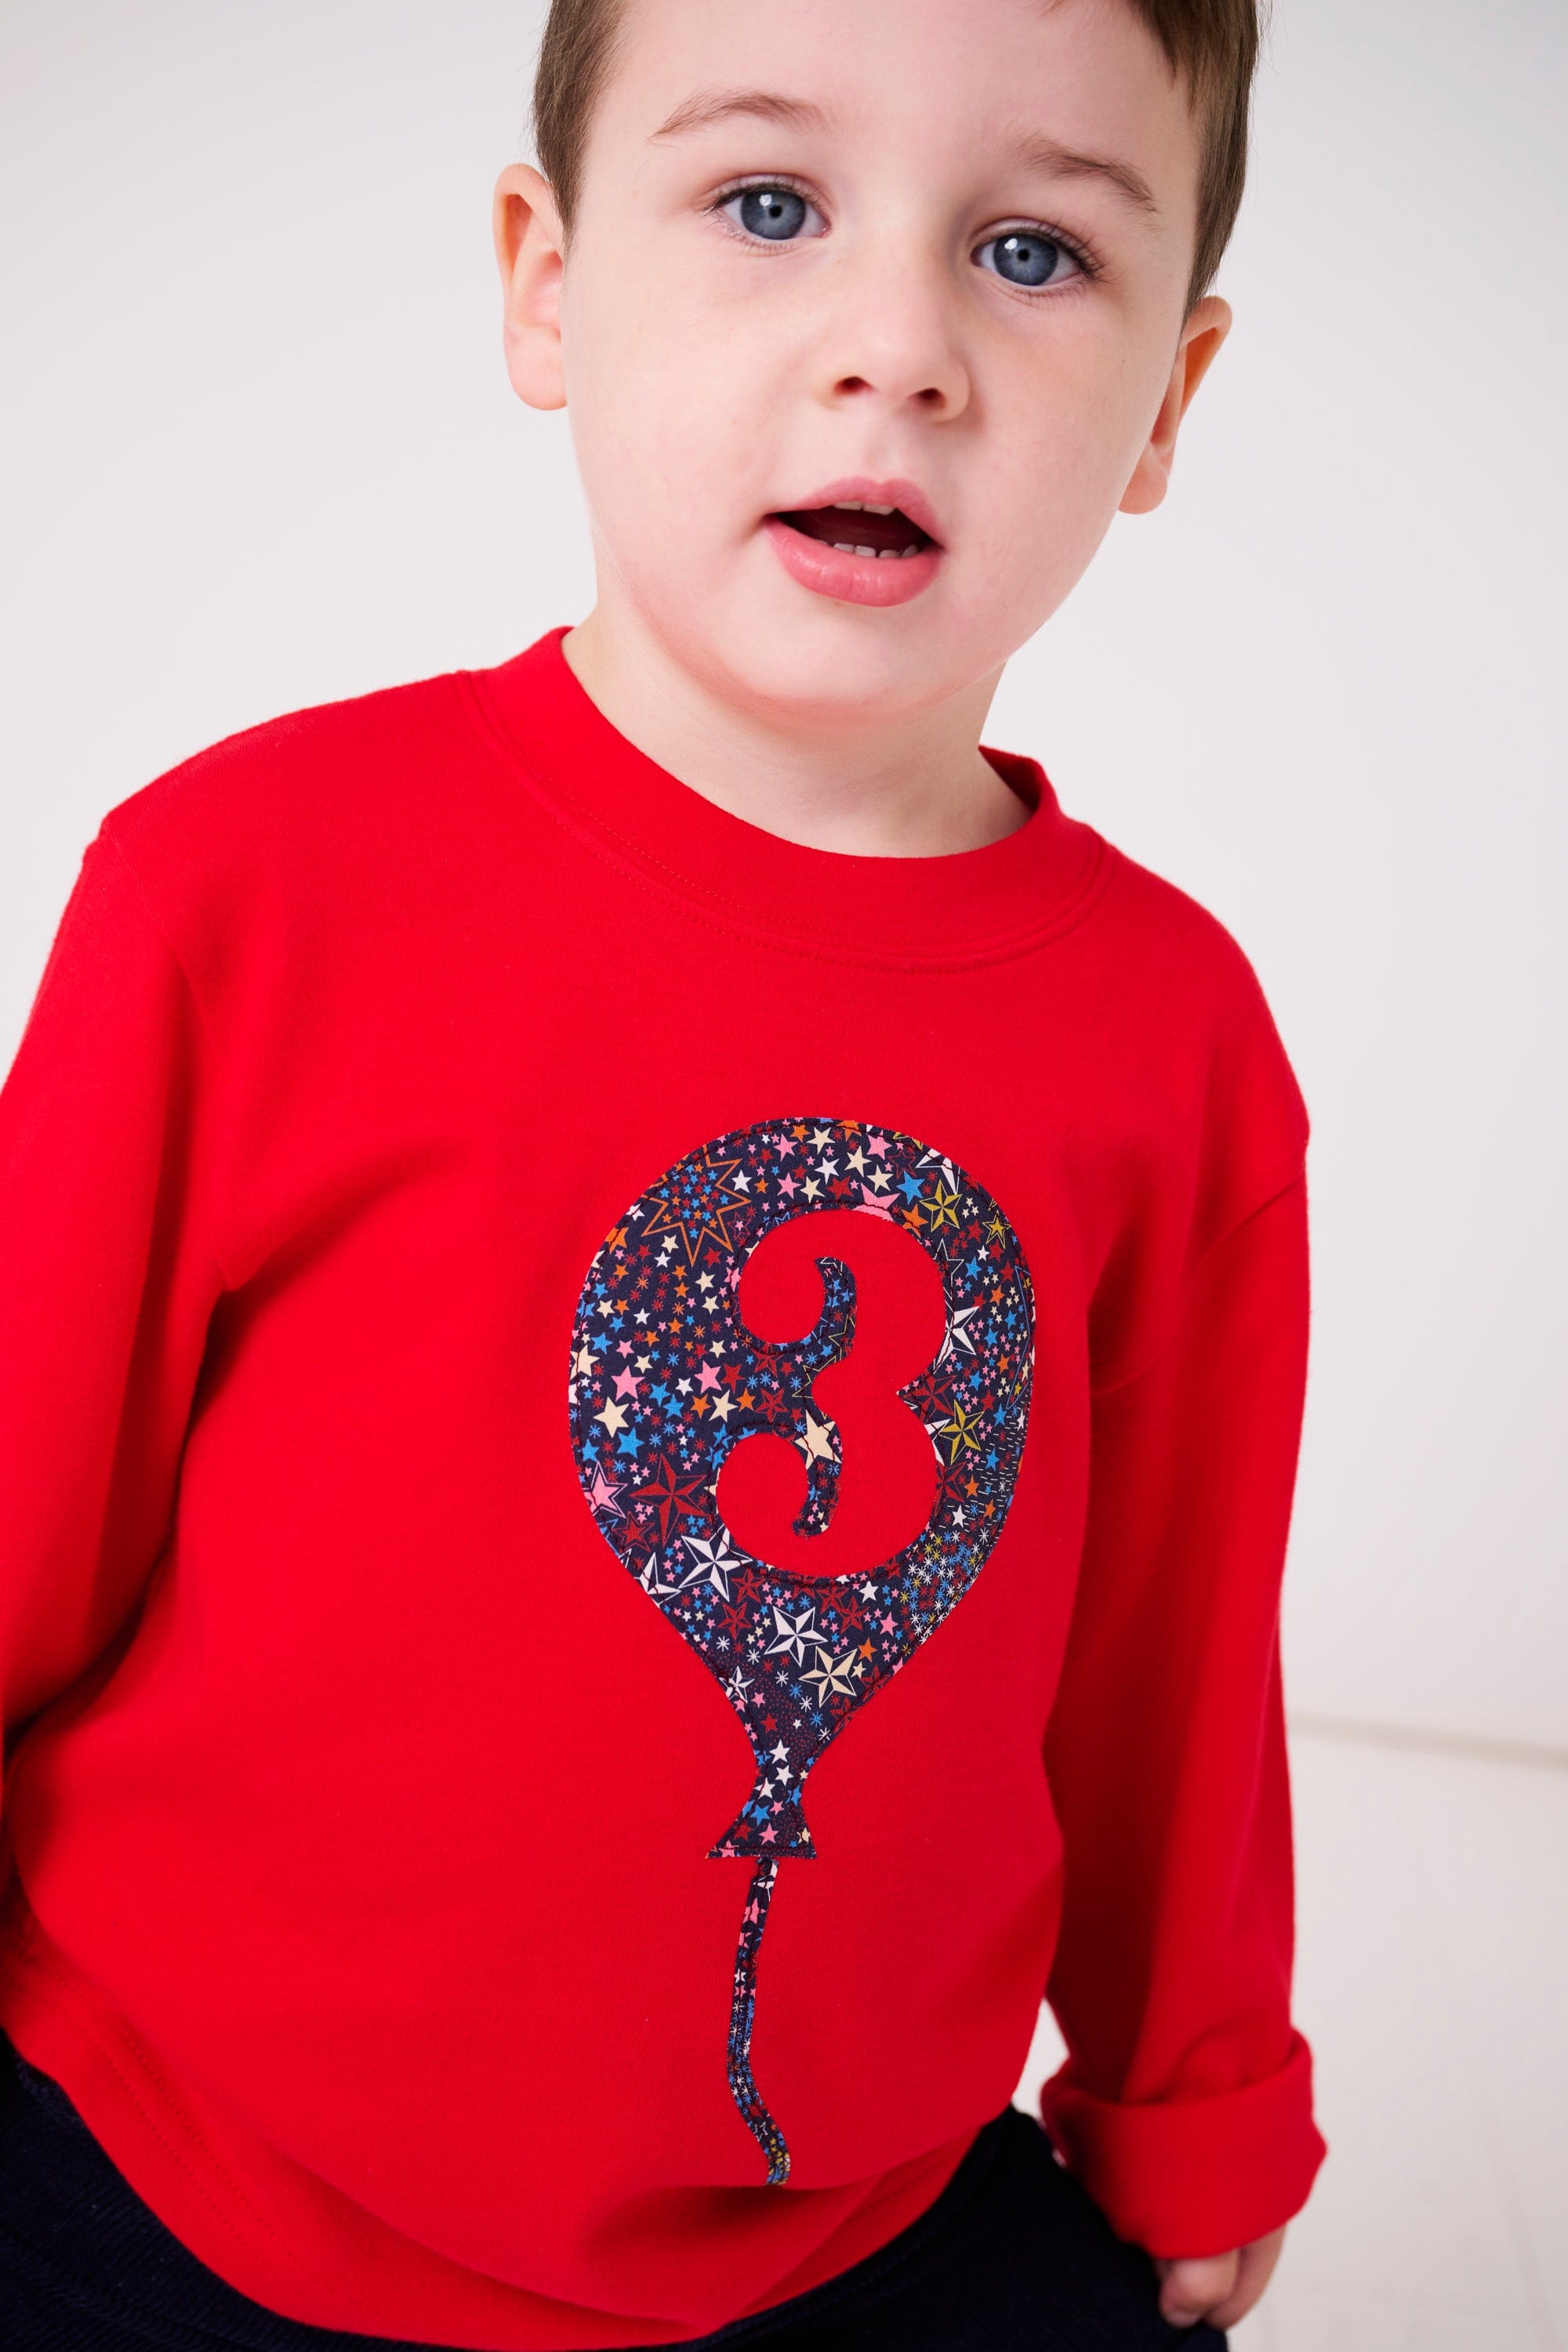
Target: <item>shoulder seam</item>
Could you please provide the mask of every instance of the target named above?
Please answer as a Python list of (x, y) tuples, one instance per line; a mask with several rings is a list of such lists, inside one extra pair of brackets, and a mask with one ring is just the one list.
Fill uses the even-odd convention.
[(1188, 1296), (1201, 1273), (1217, 1255), (1250, 1224), (1305, 1182), (1305, 1158), (1297, 1158), (1291, 1175), (1275, 1184), (1268, 1193), (1215, 1236), (1183, 1275), (1178, 1304), (1173, 1315), (1169, 1330), (1151, 1355), (1136, 1369), (1102, 1384), (1089, 1386), (1091, 1405), (1137, 1383), (1157, 1368), (1177, 1340), (1185, 1318)]

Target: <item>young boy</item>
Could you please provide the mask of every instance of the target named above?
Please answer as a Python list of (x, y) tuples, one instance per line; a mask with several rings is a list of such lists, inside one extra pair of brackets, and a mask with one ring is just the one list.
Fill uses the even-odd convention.
[[(511, 381), (532, 406), (569, 405), (598, 554), (595, 611), (507, 661), (282, 717), (216, 745), (120, 803), (86, 852), (0, 1105), (0, 1527), (6, 1752), (0, 2017), (15, 2048), (0, 2123), (0, 2336), (42, 2346), (883, 2347), (1209, 2344), (1257, 2300), (1323, 2152), (1289, 2001), (1292, 1881), (1277, 1614), (1302, 1391), (1306, 1313), (1302, 1105), (1247, 963), (1211, 918), (1063, 814), (1034, 760), (977, 746), (1002, 666), (1069, 592), (1116, 513), (1160, 502), (1183, 415), (1230, 321), (1208, 287), (1238, 201), (1256, 30), (1251, 0), (555, 0), (539, 71), (540, 172), (508, 167), (495, 200)], [(1045, 1997), (1070, 2050), (1034, 2119), (1009, 2105)]]

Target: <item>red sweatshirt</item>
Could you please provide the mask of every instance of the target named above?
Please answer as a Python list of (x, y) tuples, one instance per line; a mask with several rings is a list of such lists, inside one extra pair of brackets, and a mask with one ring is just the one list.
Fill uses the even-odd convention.
[(0, 2018), (167, 2226), (235, 2287), (302, 2322), (502, 2350), (677, 2342), (795, 2294), (880, 2247), (933, 2201), (980, 2125), (1010, 2099), (1045, 1996), (1072, 2053), (1044, 2095), (1050, 2132), (1121, 2232), (1165, 2255), (1211, 2252), (1265, 2233), (1300, 2208), (1323, 2151), (1289, 2004), (1292, 1869), (1277, 1617), (1302, 1393), (1306, 1316), (1302, 1104), (1251, 971), (1214, 919), (1065, 814), (1032, 760), (989, 753), (1029, 815), (992, 846), (916, 860), (817, 853), (728, 815), (637, 751), (586, 699), (554, 634), (514, 659), (288, 715), (219, 743), (121, 801), (86, 851), (0, 1102), (0, 1659), (5, 1731)]

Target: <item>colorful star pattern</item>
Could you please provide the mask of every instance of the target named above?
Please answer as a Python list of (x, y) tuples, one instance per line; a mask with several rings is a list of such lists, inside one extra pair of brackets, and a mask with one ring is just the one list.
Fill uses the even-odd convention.
[[(972, 1585), (1005, 1521), (1026, 1431), (1035, 1350), (1033, 1286), (1016, 1236), (994, 1200), (947, 1156), (894, 1130), (849, 1120), (785, 1118), (732, 1132), (687, 1156), (626, 1211), (593, 1258), (572, 1336), (569, 1402), (572, 1444), (588, 1507), (611, 1549), (717, 1677), (749, 1735), (758, 1770), (752, 1794), (710, 1854), (754, 1862), (735, 1967), (729, 2050), (731, 2091), (779, 2184), (788, 2174), (789, 2151), (751, 2075), (756, 1955), (781, 1860), (815, 1857), (801, 1796), (810, 1767), (855, 1711), (897, 1674)], [(826, 1254), (818, 1260), (826, 1302), (812, 1331), (785, 1345), (760, 1341), (739, 1317), (736, 1294), (748, 1254), (773, 1226), (816, 1212), (846, 1208), (887, 1220), (914, 1234), (941, 1273), (948, 1321), (933, 1360), (900, 1391), (930, 1435), (938, 1473), (934, 1507), (919, 1537), (867, 1573), (805, 1581), (743, 1551), (718, 1515), (715, 1486), (727, 1454), (755, 1431), (791, 1438), (806, 1463), (806, 1501), (795, 1529), (805, 1536), (826, 1528), (837, 1498), (837, 1433), (811, 1396), (815, 1380), (854, 1345), (856, 1284), (847, 1265)]]

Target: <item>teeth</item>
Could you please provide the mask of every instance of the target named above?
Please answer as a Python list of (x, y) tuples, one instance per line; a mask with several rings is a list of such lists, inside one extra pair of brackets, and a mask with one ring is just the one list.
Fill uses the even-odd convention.
[(881, 516), (890, 515), (896, 509), (890, 505), (877, 505), (870, 502), (865, 502), (864, 510)]
[(852, 542), (833, 542), (832, 544), (837, 551), (841, 551), (853, 553), (857, 551)]
[(836, 502), (836, 510), (858, 512), (863, 510), (860, 502), (842, 500)]
[(856, 548), (856, 553), (860, 556), (875, 560), (877, 551), (873, 547), (861, 545)]

